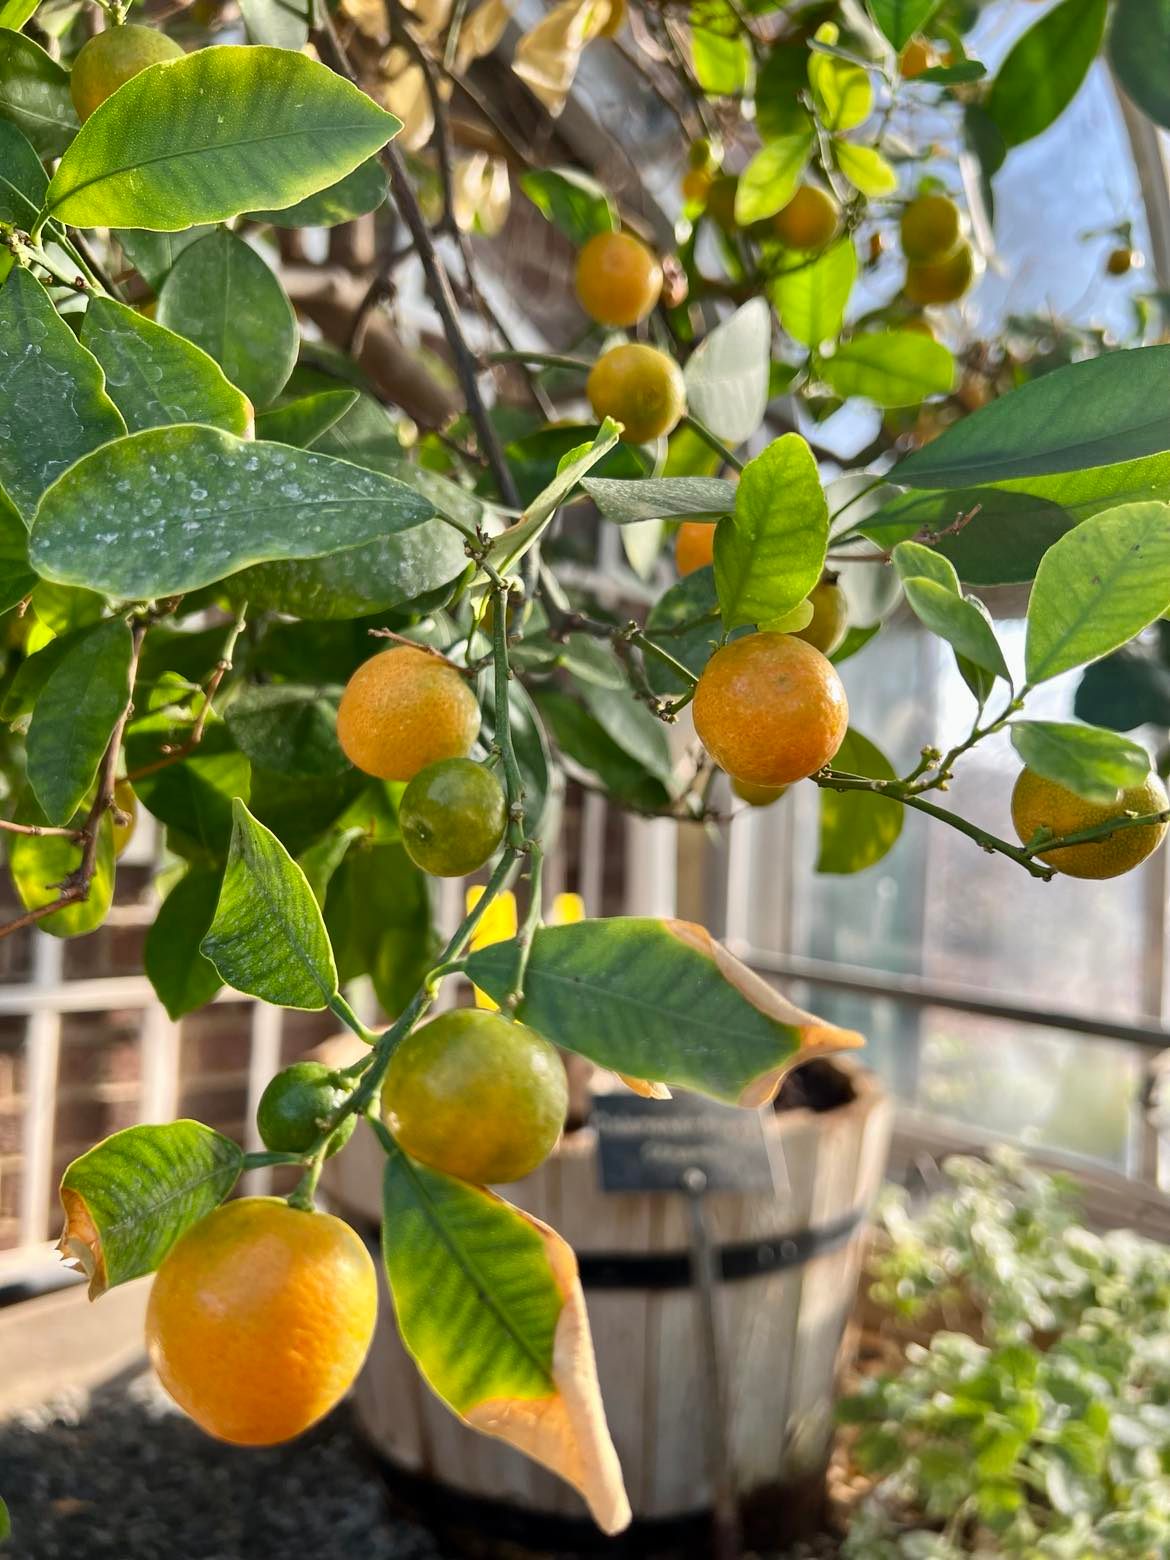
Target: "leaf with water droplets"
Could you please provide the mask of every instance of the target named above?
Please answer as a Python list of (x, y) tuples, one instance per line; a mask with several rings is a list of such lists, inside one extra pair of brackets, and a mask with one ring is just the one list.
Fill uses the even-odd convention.
[(195, 590), (253, 564), (281, 559), (321, 557), (422, 523), (435, 514), (433, 504), (402, 482), (323, 454), (260, 441), (247, 442), (211, 427), (184, 425), (146, 430), (112, 442), (71, 466), (44, 495), (30, 533), (30, 560), (42, 578), (89, 588), (123, 600), (151, 599)]

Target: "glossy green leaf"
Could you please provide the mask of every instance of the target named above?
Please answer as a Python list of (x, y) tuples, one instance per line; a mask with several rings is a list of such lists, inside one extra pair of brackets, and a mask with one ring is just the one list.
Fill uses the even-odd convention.
[(1028, 683), (1035, 684), (1107, 654), (1133, 638), (1170, 608), (1170, 504), (1136, 503), (1114, 508), (1081, 523), (1050, 548), (1041, 561), (1029, 602), (1025, 661)]
[[(719, 643), (721, 630), (713, 567), (706, 567), (695, 571), (669, 588), (651, 608), (646, 621), (646, 633), (698, 677)], [(656, 693), (677, 697), (686, 691), (687, 686), (679, 675), (653, 657), (646, 657), (647, 678)]]
[(243, 436), (251, 427), (252, 415), (248, 400), (226, 377), (217, 363), (192, 343), (123, 304), (107, 298), (92, 298), (87, 308), (81, 334), (82, 344), (95, 356), (105, 375), (107, 391), (131, 432), (178, 423), (203, 423)]
[(1086, 668), (1076, 692), (1073, 710), (1078, 719), (1117, 731), (1132, 730), (1142, 725), (1170, 726), (1170, 667), (1157, 652), (1160, 647), (1140, 642), (1128, 645)]
[(897, 173), (876, 148), (841, 140), (834, 142), (834, 152), (840, 171), (857, 190), (871, 198), (878, 198), (892, 193), (897, 187)]
[(78, 227), (109, 226), (168, 231), (231, 218), (249, 210), (284, 208), (329, 186), (381, 148), (401, 124), (341, 76), (304, 55), (267, 47), (213, 46), (150, 67), (125, 84), (93, 113), (73, 140), (49, 184), (48, 211), (63, 221)]
[(511, 569), (536, 542), (550, 523), (558, 508), (572, 493), (582, 480), (619, 442), (618, 424), (607, 418), (600, 427), (592, 443), (568, 454), (559, 462), (556, 476), (528, 505), (518, 521), (491, 540), (487, 561), (502, 573)]
[[(14, 123), (0, 117), (0, 221), (10, 223), (23, 230), (28, 230), (34, 222), (43, 202), (48, 178), (36, 150)], [(7, 261), (11, 263), (11, 255), (6, 250)]]
[(330, 882), (354, 843), (365, 836), (365, 829), (356, 826), (345, 828), (333, 828), (300, 853), (297, 859), (318, 905), (324, 908)]
[(735, 222), (742, 227), (769, 218), (781, 210), (791, 199), (809, 162), (814, 144), (813, 127), (809, 124), (800, 130), (766, 141), (740, 174), (735, 191)]
[(423, 1166), (392, 1146), (384, 1173), (382, 1253), (401, 1339), (432, 1390), (468, 1424), (508, 1441), (575, 1485), (603, 1531), (612, 1534), (629, 1523), (629, 1511), (617, 1459), (605, 1423), (585, 1308), (572, 1252), (556, 1233), (487, 1191)]
[(233, 829), (232, 805), (236, 797), (249, 798), (251, 773), (249, 762), (234, 744), (225, 725), (214, 718), (207, 724), (201, 742), (183, 758), (155, 768), (160, 759), (184, 745), (191, 736), (192, 718), (179, 719), (164, 709), (134, 721), (126, 736), (127, 767), (135, 776), (134, 791), (146, 809), (208, 858), (222, 860), (226, 855)]
[(826, 341), (834, 339), (840, 334), (848, 302), (857, 274), (857, 258), (852, 239), (845, 237), (830, 247), (813, 262), (795, 266), (778, 276), (773, 284), (772, 292), (783, 329), (795, 340), (814, 350)]
[(596, 233), (617, 231), (618, 221), (609, 197), (603, 186), (583, 172), (569, 167), (543, 170), (531, 170), (522, 174), (519, 181), (522, 191), (544, 216), (578, 249)]
[(30, 559), (43, 578), (85, 585), (122, 599), (144, 599), (181, 593), (215, 582), (250, 564), (280, 558), (317, 557), (419, 524), (433, 513), (430, 505), (404, 484), (318, 453), (240, 439), (208, 427), (183, 425), (143, 431), (112, 443), (72, 466), (44, 495), (30, 537)]
[(1067, 472), (1131, 461), (1170, 449), (1170, 421), (1163, 412), (1170, 399), (1170, 346), (1153, 346), (1109, 353), (1049, 372), (964, 418), (892, 468), (890, 481), (917, 488), (954, 488)]
[[(823, 787), (820, 792), (819, 852), (815, 871), (830, 875), (850, 875), (867, 869), (886, 856), (901, 834), (905, 810), (899, 802), (863, 790), (838, 792)], [(896, 779), (896, 772), (882, 752), (860, 733), (851, 727), (833, 761), (833, 768), (843, 773), (878, 779)]]
[[(687, 922), (633, 917), (583, 921), (574, 925), (539, 929), (535, 935), (518, 1016), (551, 1041), (615, 1071), (689, 1088), (732, 1103), (760, 1104), (772, 1097), (786, 1070), (817, 1051), (855, 1047), (861, 1038), (799, 1011), (713, 940), (704, 929)], [(516, 943), (486, 946), (468, 957), (468, 974), (475, 984), (499, 1001), (507, 996), (515, 973)]]
[(58, 663), (37, 698), (27, 738), (27, 777), (49, 823), (63, 826), (80, 806), (94, 782), (115, 725), (125, 709), (130, 695), (129, 675), (133, 640), (126, 622), (119, 617), (103, 621), (83, 636)]
[(1165, 67), (1170, 54), (1170, 0), (1118, 0), (1113, 8), (1108, 47), (1111, 66), (1115, 75), (1128, 96), (1149, 118), (1164, 128), (1170, 128), (1170, 74)]
[(114, 235), (125, 257), (138, 272), (154, 292), (158, 292), (178, 257), (185, 249), (214, 230), (206, 225), (198, 225), (181, 231), (160, 233), (137, 229), (117, 229)]
[(830, 54), (815, 51), (810, 54), (808, 68), (809, 81), (817, 104), (821, 121), (829, 131), (842, 132), (856, 127), (869, 117), (873, 107), (873, 90), (866, 70)]
[(748, 440), (762, 424), (769, 396), (769, 370), (771, 343), (771, 315), (766, 299), (754, 297), (707, 335), (688, 359), (684, 372), (688, 410), (720, 438), (735, 446)]
[(236, 236), (221, 229), (181, 252), (159, 293), (157, 322), (196, 344), (220, 365), (228, 379), (260, 407), (268, 405), (285, 385), (296, 359), (299, 332), (293, 309), (277, 277), (253, 248)]
[(29, 596), (39, 582), (32, 570), (28, 558), (28, 538), (26, 528), (15, 510), (0, 492), (0, 611), (5, 611)]
[(19, 31), (37, 10), (40, 0), (0, 0), (0, 28)]
[(1147, 750), (1139, 744), (1097, 727), (1058, 722), (1016, 720), (1010, 726), (1012, 744), (1022, 760), (1032, 770), (1094, 803), (1107, 804), (1117, 801), (1120, 791), (1141, 784), (1149, 774), (1150, 760)]
[(388, 177), (378, 157), (371, 157), (335, 183), (282, 210), (268, 210), (249, 213), (250, 218), (284, 228), (320, 227), (327, 228), (339, 225), (376, 210), (385, 202), (388, 192)]
[(900, 53), (913, 36), (922, 31), (939, 6), (939, 0), (868, 0), (868, 8), (876, 24), (895, 51)]
[(752, 54), (749, 42), (732, 10), (721, 0), (696, 0), (691, 9), (691, 53), (695, 77), (702, 90), (714, 96), (736, 96), (748, 89), (752, 74)]
[(955, 383), (955, 362), (948, 348), (919, 332), (893, 330), (857, 335), (841, 343), (820, 368), (821, 377), (842, 397), (863, 396), (881, 407), (914, 406), (930, 395), (949, 394)]
[(702, 518), (733, 512), (735, 503), (736, 484), (722, 479), (702, 477), (649, 478), (640, 481), (587, 478), (581, 484), (607, 520), (620, 525), (626, 525), (657, 518)]
[[(55, 478), (78, 458), (126, 431), (122, 418), (105, 391), (103, 372), (54, 308), (46, 291), (25, 268), (15, 268), (0, 288), (0, 488), (28, 524), (40, 498)], [(62, 382), (69, 384), (69, 395), (61, 394)]]
[(987, 111), (1009, 148), (1039, 135), (1061, 114), (1075, 96), (1100, 48), (1107, 14), (1107, 0), (1061, 0), (1018, 39), (993, 80), (986, 104)]
[(715, 535), (715, 579), (724, 624), (727, 628), (773, 620), (803, 600), (821, 576), (828, 539), (828, 509), (815, 461), (807, 444), (798, 434), (785, 434), (746, 465), (737, 488), (735, 515), (722, 519)]
[(604, 789), (622, 804), (647, 813), (668, 807), (670, 794), (662, 780), (652, 774), (613, 739), (603, 724), (580, 703), (554, 686), (538, 689), (536, 697), (537, 708), (547, 722), (560, 753), (597, 780)]
[(339, 775), (348, 768), (348, 762), (338, 743), (336, 733), (337, 689), (331, 695), (318, 688), (285, 683), (251, 686), (238, 695), (225, 710), (225, 721), (237, 744), (253, 763), (290, 775), (316, 776)]
[(578, 688), (587, 708), (613, 741), (648, 772), (669, 787), (674, 769), (665, 725), (643, 703), (639, 702), (615, 653), (609, 646), (583, 635), (572, 636), (573, 667), (583, 667), (587, 675), (576, 677)]
[(312, 1010), (325, 1008), (338, 991), (337, 972), (321, 912), (304, 874), (273, 834), (254, 819), (242, 800), (234, 802), (235, 825), (216, 914), (199, 948), (227, 983), (236, 989), (283, 1007)]
[[(17, 894), (26, 909), (36, 909), (59, 898), (60, 886), (81, 864), (83, 847), (63, 837), (10, 835), (6, 840), (8, 866)], [(38, 922), (40, 929), (57, 937), (83, 936), (100, 926), (108, 913), (113, 896), (115, 859), (112, 828), (108, 812), (99, 826), (95, 871), (86, 899), (54, 912)], [(48, 821), (30, 793), (25, 795), (14, 809), (14, 821), (44, 825)], [(86, 820), (80, 813), (68, 822), (71, 827), (81, 828)]]
[(318, 392), (292, 400), (259, 415), (256, 422), (256, 434), (258, 438), (305, 448), (315, 447), (324, 435), (357, 403), (359, 392), (350, 388)]
[(67, 1220), (59, 1249), (87, 1272), (91, 1299), (122, 1283), (155, 1271), (177, 1238), (222, 1202), (233, 1189), (244, 1165), (240, 1146), (198, 1121), (182, 1120), (166, 1124), (130, 1127), (102, 1141), (68, 1166), (61, 1180), (61, 1196)]
[(250, 43), (287, 50), (300, 51), (308, 40), (310, 24), (310, 6), (307, 0), (240, 0), (240, 9)]
[(933, 548), (913, 541), (905, 541), (894, 547), (892, 554), (892, 560), (900, 578), (904, 581), (915, 578), (924, 578), (932, 580), (956, 596), (961, 595), (960, 579), (952, 563)]
[[(359, 392), (357, 401), (317, 442), (321, 450), (361, 465), (409, 480), (400, 469), (404, 464), (402, 446), (398, 436), (398, 427), (385, 407), (365, 392)], [(383, 463), (391, 460), (399, 463), (392, 467)], [(330, 389), (336, 384), (335, 380), (326, 382)], [(296, 384), (297, 376), (294, 372), (292, 383)]]
[(14, 123), (41, 156), (60, 156), (77, 132), (78, 122), (70, 94), (68, 73), (31, 39), (14, 30), (0, 29), (0, 117)]
[(998, 677), (1009, 679), (1007, 666), (991, 625), (975, 603), (955, 594), (932, 578), (915, 577), (904, 580), (905, 598), (915, 614), (928, 629), (951, 644), (959, 655)]
[(221, 891), (222, 873), (217, 869), (192, 867), (166, 895), (146, 936), (143, 955), (145, 972), (172, 1021), (209, 1003), (223, 985), (217, 970), (200, 951), (200, 943), (212, 924)]

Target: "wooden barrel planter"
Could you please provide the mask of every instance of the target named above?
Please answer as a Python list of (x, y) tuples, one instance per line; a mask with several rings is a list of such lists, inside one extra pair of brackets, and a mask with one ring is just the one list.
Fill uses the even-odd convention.
[[(463, 1426), (428, 1390), (399, 1341), (389, 1298), (385, 1293), (370, 1359), (354, 1391), (357, 1418), (395, 1493), (436, 1521), (465, 1553), (498, 1553), (501, 1539), (560, 1556), (574, 1552), (712, 1554), (708, 1517), (712, 1500), (704, 1420), (710, 1412), (702, 1374), (698, 1314), (691, 1278), (687, 1198), (680, 1194), (606, 1193), (600, 1189), (596, 1132), (587, 1125), (566, 1135), (544, 1167), (505, 1191), (510, 1200), (560, 1230), (577, 1252), (595, 1343), (601, 1387), (635, 1517), (631, 1533), (613, 1541), (598, 1537), (574, 1491), (502, 1443)], [(705, 1203), (721, 1277), (715, 1304), (728, 1405), (726, 1433), (746, 1543), (766, 1548), (815, 1532), (821, 1519), (839, 1360), (857, 1293), (867, 1219), (882, 1180), (891, 1136), (892, 1105), (873, 1075), (847, 1064), (819, 1060), (789, 1098), (811, 1096), (812, 1104), (781, 1105), (765, 1122), (788, 1178), (785, 1195), (711, 1193)], [(382, 1157), (371, 1134), (361, 1134), (327, 1168), (327, 1194), (377, 1249)]]

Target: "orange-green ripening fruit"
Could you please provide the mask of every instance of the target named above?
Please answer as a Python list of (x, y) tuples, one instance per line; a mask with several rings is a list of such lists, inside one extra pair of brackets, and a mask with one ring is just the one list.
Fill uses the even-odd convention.
[(834, 667), (817, 649), (790, 635), (762, 631), (727, 643), (710, 658), (699, 679), (693, 703), (695, 728), (707, 752), (733, 779), (770, 787), (780, 787), (812, 775), (830, 762), (844, 739), (848, 725), (848, 706), (844, 688)]
[[(1054, 838), (1064, 837), (1129, 814), (1145, 816), (1165, 811), (1168, 805), (1167, 791), (1158, 777), (1152, 774), (1141, 784), (1124, 790), (1114, 803), (1094, 804), (1025, 767), (1018, 777), (1011, 797), (1012, 822), (1022, 843), (1026, 844), (1043, 828)], [(1039, 853), (1041, 860), (1065, 876), (1102, 881), (1131, 871), (1162, 845), (1168, 828), (1165, 822), (1123, 828), (1099, 840)]]
[(923, 194), (910, 201), (903, 210), (900, 221), (900, 234), (903, 251), (908, 261), (915, 263), (933, 262), (952, 254), (960, 242), (960, 215), (957, 205), (947, 197), (939, 194)]
[(252, 1197), (226, 1203), (190, 1228), (173, 1246), (157, 1272), (148, 1306), (145, 1337), (151, 1361), (169, 1395), (210, 1435), (238, 1445), (264, 1446), (282, 1443), (302, 1433), (332, 1409), (352, 1384), (368, 1350), (376, 1318), (377, 1290), (374, 1266), (364, 1243), (349, 1226), (331, 1215), (294, 1209), (281, 1199)]
[(815, 185), (805, 184), (798, 188), (790, 201), (773, 219), (773, 231), (782, 243), (790, 248), (805, 251), (813, 251), (825, 248), (837, 234), (840, 215), (838, 206), (831, 196)]
[(1110, 276), (1121, 276), (1127, 274), (1133, 267), (1142, 265), (1142, 257), (1128, 247), (1118, 247), (1109, 253), (1106, 263), (1106, 270)]
[(961, 243), (952, 254), (938, 261), (908, 265), (904, 291), (911, 301), (922, 306), (955, 302), (968, 291), (974, 279), (974, 256), (969, 244)]
[(646, 318), (657, 304), (663, 285), (662, 269), (657, 259), (647, 247), (632, 235), (611, 232), (595, 234), (579, 252), (576, 269), (576, 291), (586, 314), (599, 323), (615, 327), (629, 327)]
[(180, 57), (183, 53), (181, 46), (155, 28), (134, 24), (111, 27), (89, 39), (77, 53), (70, 76), (70, 91), (78, 117), (83, 122), (117, 89), (150, 65)]
[(624, 424), (624, 439), (632, 443), (644, 443), (670, 433), (685, 413), (685, 385), (680, 367), (663, 352), (643, 344), (623, 344), (606, 351), (592, 367), (587, 380), (587, 395), (598, 419), (610, 417)]
[(823, 579), (811, 592), (808, 599), (813, 609), (813, 617), (805, 627), (795, 632), (794, 636), (809, 644), (826, 656), (831, 655), (842, 643), (848, 628), (848, 609), (845, 593), (835, 579)]
[(378, 654), (358, 667), (344, 690), (338, 711), (337, 732), (341, 747), (354, 766), (373, 776), (390, 780), (410, 780), (423, 768), (442, 759), (467, 756), (479, 732), (480, 714), (477, 702), (461, 673), (443, 658), (420, 648), (402, 646)]
[(679, 574), (682, 578), (713, 563), (714, 538), (716, 527), (712, 522), (685, 521), (679, 525), (675, 538), (675, 562)]
[(899, 70), (904, 79), (910, 80), (915, 79), (937, 63), (935, 50), (929, 41), (919, 36), (910, 40), (903, 50), (899, 58)]

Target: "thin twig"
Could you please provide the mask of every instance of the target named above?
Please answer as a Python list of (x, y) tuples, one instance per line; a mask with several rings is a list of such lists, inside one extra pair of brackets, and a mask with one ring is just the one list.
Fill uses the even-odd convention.
[(132, 783), (160, 771), (189, 757), (201, 744), (209, 717), (212, 712), (213, 700), (225, 676), (231, 669), (236, 644), (246, 625), (247, 601), (240, 607), (226, 639), (221, 657), (214, 667), (203, 688), (204, 702), (188, 736), (182, 743), (166, 748), (160, 758), (136, 769), (127, 778)]

